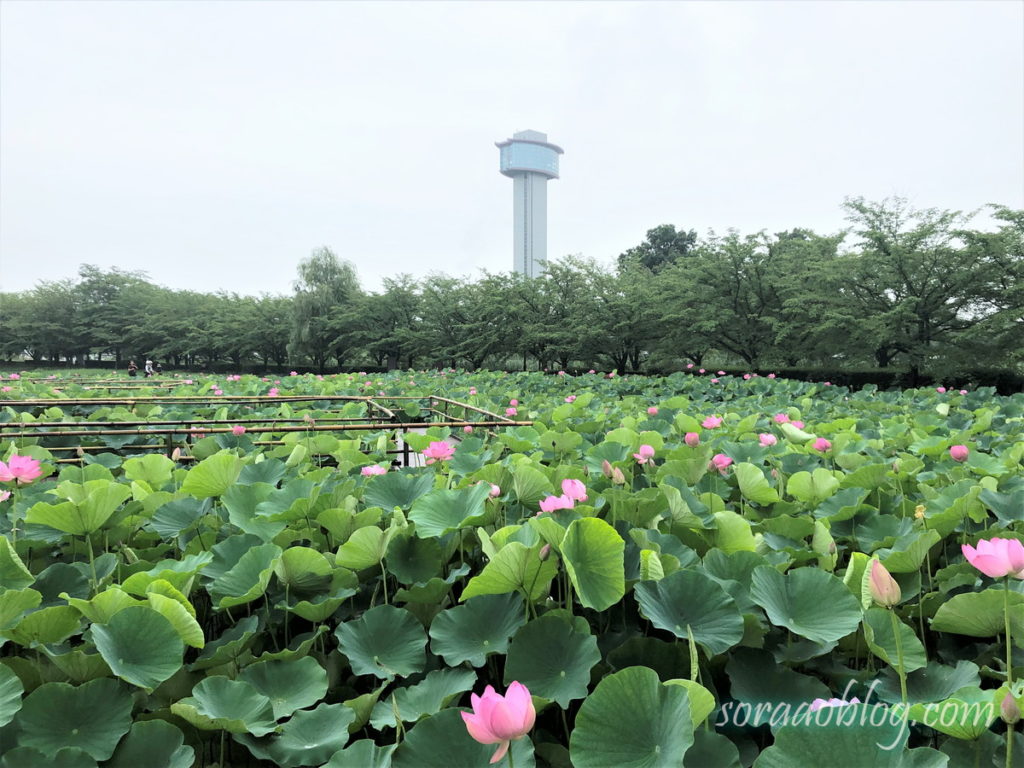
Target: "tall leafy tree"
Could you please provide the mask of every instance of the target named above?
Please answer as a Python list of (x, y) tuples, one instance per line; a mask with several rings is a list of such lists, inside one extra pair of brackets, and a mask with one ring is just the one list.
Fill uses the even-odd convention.
[(307, 357), (319, 371), (323, 372), (337, 334), (336, 329), (337, 321), (332, 322), (332, 316), (344, 312), (360, 293), (355, 267), (349, 262), (341, 259), (325, 246), (316, 250), (298, 265), (298, 279), (294, 282), (293, 325), (291, 349), (294, 354)]
[(642, 243), (629, 249), (618, 256), (618, 265), (621, 270), (631, 266), (639, 266), (651, 272), (657, 272), (676, 263), (691, 254), (699, 241), (695, 230), (678, 230), (672, 224), (662, 224), (648, 231)]

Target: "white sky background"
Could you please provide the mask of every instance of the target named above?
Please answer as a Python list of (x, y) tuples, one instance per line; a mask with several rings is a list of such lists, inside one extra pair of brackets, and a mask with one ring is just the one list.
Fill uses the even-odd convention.
[(379, 289), (381, 278), (398, 273), (468, 275), (512, 269), (512, 180), (499, 175), (496, 142), (529, 127), (563, 147), (562, 179), (548, 183), (549, 257), (577, 253), (609, 261), (657, 225), (750, 232), (809, 227), (826, 234), (844, 227), (843, 197), (906, 195), (915, 206), (971, 210), (993, 202), (1024, 208), (1024, 2), (657, 2), (653, 3), (64, 2), (1, 1), (0, 6), (0, 290), (26, 290), (39, 281), (73, 277), (81, 263), (146, 271), (154, 282), (183, 290), (290, 293), (298, 261), (323, 244), (355, 264), (364, 288)]

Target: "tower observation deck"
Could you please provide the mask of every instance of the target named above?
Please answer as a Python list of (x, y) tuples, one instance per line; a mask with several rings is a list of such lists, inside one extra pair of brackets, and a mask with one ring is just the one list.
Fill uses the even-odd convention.
[(548, 180), (559, 178), (559, 155), (564, 153), (561, 148), (547, 141), (547, 135), (538, 131), (526, 130), (514, 133), (511, 139), (495, 143), (500, 151), (500, 173), (513, 178), (513, 270), (528, 277), (536, 277), (543, 271), (546, 260), (547, 230), (546, 212), (547, 207), (546, 184)]

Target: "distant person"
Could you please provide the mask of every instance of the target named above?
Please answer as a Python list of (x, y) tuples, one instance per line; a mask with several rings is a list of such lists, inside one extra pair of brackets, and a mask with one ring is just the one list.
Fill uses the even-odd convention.
[(154, 375), (153, 361), (148, 358), (145, 362), (144, 374), (147, 378)]
[(154, 370), (155, 370), (155, 374), (158, 375), (162, 374), (163, 370), (162, 365), (158, 362), (156, 362)]
[(134, 360), (129, 362), (127, 370), (128, 376), (133, 378), (137, 376), (138, 367)]

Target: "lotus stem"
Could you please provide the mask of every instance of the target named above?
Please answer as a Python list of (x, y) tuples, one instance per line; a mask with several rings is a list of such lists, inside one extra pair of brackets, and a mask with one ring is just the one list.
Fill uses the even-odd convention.
[(508, 760), (508, 764), (509, 768), (514, 768), (513, 750), (512, 746), (513, 746), (510, 742), (509, 748), (507, 754)]
[(94, 593), (98, 592), (98, 580), (94, 562), (94, 554), (90, 536), (87, 532), (85, 536), (87, 544), (87, 550), (92, 577), (92, 584)]
[(1013, 739), (1015, 727), (1015, 724), (1007, 724), (1006, 740), (1005, 763), (1005, 768), (1013, 768)]
[(908, 703), (907, 684), (902, 645), (900, 634), (901, 623), (896, 616), (895, 611), (890, 608), (890, 614), (896, 647), (897, 657), (897, 671), (900, 683), (902, 704), (905, 710)]
[(1009, 603), (1009, 575), (1004, 576), (1004, 625), (1006, 645), (1006, 663), (1007, 685), (1012, 687), (1013, 683), (1012, 652), (1011, 631), (1011, 627)]

